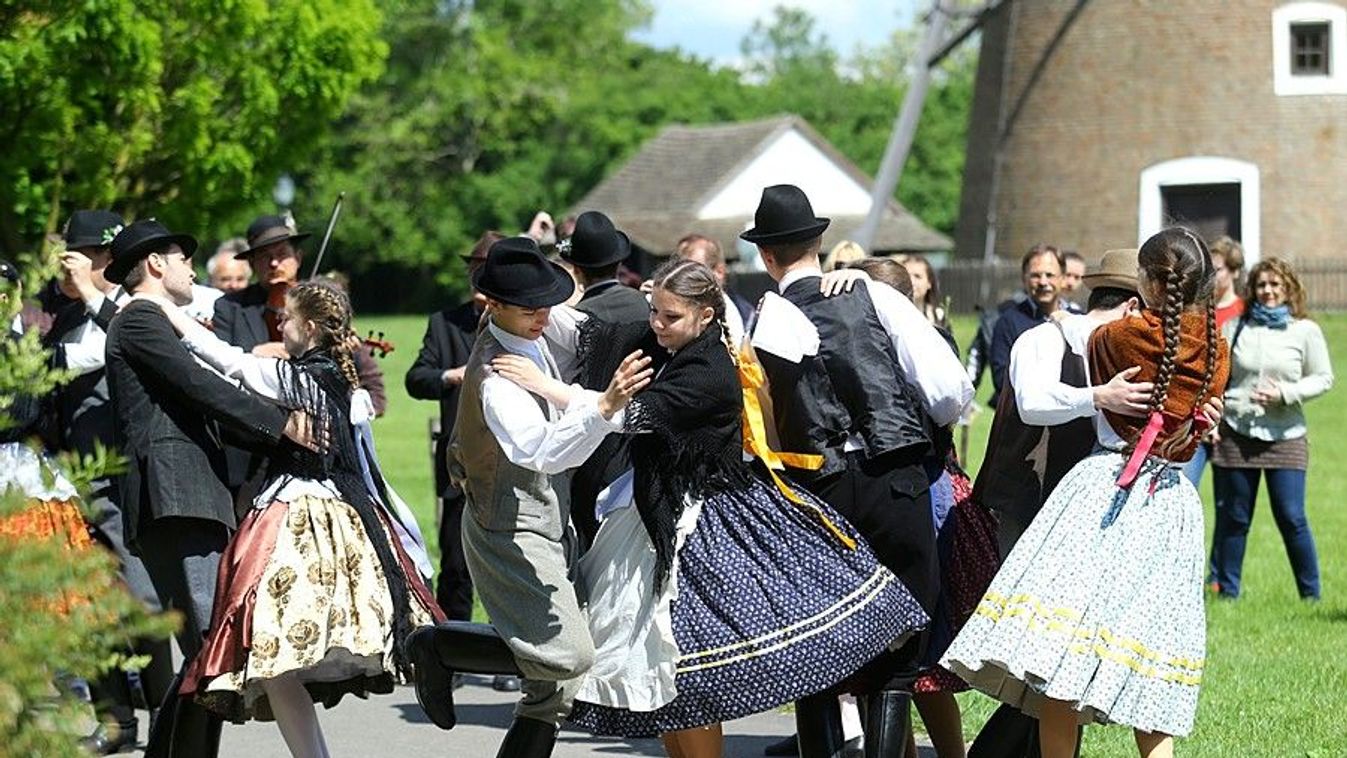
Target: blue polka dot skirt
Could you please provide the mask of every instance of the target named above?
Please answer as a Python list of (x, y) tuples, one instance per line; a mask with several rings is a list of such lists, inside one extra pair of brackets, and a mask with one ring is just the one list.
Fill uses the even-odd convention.
[[(570, 718), (575, 724), (599, 736), (644, 737), (726, 721), (769, 710), (837, 684), (893, 644), (927, 624), (929, 620), (902, 583), (879, 563), (857, 531), (829, 506), (795, 487), (804, 504), (791, 503), (773, 484), (756, 481), (751, 486), (708, 496), (677, 554), (675, 569), (677, 590), (671, 608), (673, 638), (676, 642), (675, 696), (658, 707), (639, 711), (577, 700)], [(846, 546), (838, 533), (854, 540), (855, 548)]]

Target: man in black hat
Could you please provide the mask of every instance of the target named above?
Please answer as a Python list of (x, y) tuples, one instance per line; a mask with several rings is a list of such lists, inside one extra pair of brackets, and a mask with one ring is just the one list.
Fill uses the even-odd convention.
[[(48, 430), (48, 447), (92, 456), (98, 444), (113, 449), (115, 424), (105, 371), (106, 328), (125, 296), (119, 287), (106, 279), (105, 271), (111, 260), (110, 243), (125, 224), (121, 216), (108, 210), (82, 210), (72, 213), (63, 233), (65, 251), (60, 258), (63, 274), (58, 283), (59, 294), (47, 299), (46, 308), (53, 317), (52, 327), (43, 338), (55, 367), (71, 370), (76, 375), (50, 395), (53, 425)], [(120, 476), (110, 476), (91, 482), (90, 523), (95, 538), (117, 557), (121, 575), (131, 593), (153, 611), (161, 610), (155, 589), (141, 560), (127, 549), (123, 535)], [(111, 754), (136, 744), (138, 727), (131, 684), (124, 672), (113, 670), (92, 684), (91, 691), (99, 710), (100, 726), (85, 741), (86, 748), (96, 754)], [(151, 660), (140, 676), (146, 702), (153, 708), (162, 700), (172, 675), (171, 651), (166, 639), (140, 644), (137, 651)]]
[(216, 335), (233, 345), (258, 354), (284, 358), (278, 317), (285, 291), (298, 280), (303, 256), (298, 244), (311, 235), (298, 231), (294, 218), (287, 213), (283, 215), (266, 215), (258, 217), (248, 228), (246, 235), (247, 248), (235, 255), (236, 259), (248, 261), (256, 278), (253, 284), (239, 291), (224, 295), (217, 302), (213, 321)]
[[(791, 470), (792, 476), (836, 508), (867, 539), (879, 560), (899, 577), (929, 615), (935, 613), (939, 576), (929, 495), (930, 478), (923, 464), (933, 453), (933, 425), (952, 424), (972, 397), (972, 388), (958, 360), (935, 329), (909, 300), (885, 285), (859, 287), (832, 298), (820, 293), (820, 239), (830, 220), (816, 217), (807, 196), (792, 184), (765, 188), (751, 229), (740, 236), (757, 245), (768, 272), (777, 283), (780, 293), (765, 295), (752, 340), (769, 379), (777, 432), (785, 450), (824, 457), (819, 471)], [(860, 675), (868, 694), (865, 718), (867, 756), (903, 756), (912, 685), (919, 673), (926, 633), (921, 633), (899, 650), (876, 659)], [(843, 743), (835, 693), (819, 693), (796, 704), (801, 755), (832, 756)]]
[[(192, 358), (157, 303), (132, 299), (111, 322), (107, 340), (107, 377), (116, 420), (116, 442), (129, 465), (121, 486), (126, 542), (143, 560), (162, 604), (183, 614), (183, 625), (176, 638), (188, 663), (200, 650), (211, 616), (218, 560), (235, 525), (233, 499), (222, 480), (224, 462), (218, 427), (223, 426), (260, 444), (276, 444), (283, 434), (311, 446), (306, 417), (287, 412), (244, 391)], [(189, 261), (198, 244), (190, 236), (172, 233), (155, 220), (133, 222), (114, 237), (105, 277), (132, 293), (167, 298), (180, 305), (190, 302), (194, 273)], [(211, 756), (217, 753), (220, 721), (193, 702), (179, 702), (172, 686), (153, 728), (146, 755)]]
[(519, 237), (496, 241), (472, 285), (488, 299), (490, 317), (478, 335), (467, 365), (454, 429), (450, 442), (451, 474), (468, 499), (462, 526), (463, 546), (475, 588), (498, 634), (475, 634), (460, 621), (418, 630), (408, 642), (416, 672), (418, 700), (433, 722), (445, 729), (453, 727), (452, 674), (457, 671), (523, 674), (523, 696), (497, 758), (542, 758), (551, 754), (558, 726), (569, 712), (580, 678), (594, 662), (593, 642), (569, 578), (572, 541), (568, 528), (568, 471), (587, 457), (609, 432), (620, 430), (623, 410), (633, 394), (650, 381), (649, 360), (636, 353), (624, 360), (605, 393), (576, 389), (564, 409), (489, 370), (493, 357), (508, 354), (524, 356), (550, 377), (561, 378), (557, 364), (542, 336), (553, 306), (565, 302), (575, 286), (565, 269), (545, 259), (532, 239)]
[[(611, 324), (648, 320), (651, 309), (646, 295), (621, 283), (617, 278), (618, 267), (631, 253), (630, 241), (626, 234), (616, 229), (608, 217), (599, 211), (587, 211), (577, 218), (571, 235), (561, 247), (561, 258), (572, 266), (577, 279), (583, 288), (583, 295), (574, 307)], [(571, 485), (571, 513), (583, 551), (591, 544), (598, 528), (595, 506), (598, 494), (627, 468), (605, 447), (598, 451), (574, 472)], [(592, 390), (603, 389), (599, 387), (586, 387)]]
[(631, 254), (631, 244), (626, 234), (616, 229), (606, 214), (588, 210), (577, 218), (573, 232), (566, 243), (561, 246), (561, 257), (573, 267), (576, 277), (583, 289), (583, 295), (575, 307), (611, 324), (646, 320), (649, 316), (649, 302), (639, 291), (623, 285), (617, 278), (618, 266)]
[[(436, 583), (436, 599), (450, 620), (470, 620), (473, 607), (471, 578), (463, 557), (460, 527), (466, 501), (462, 492), (450, 479), (448, 467), (448, 442), (453, 429), (466, 368), (485, 305), (485, 297), (475, 292), (472, 298), (460, 305), (447, 307), (430, 315), (420, 352), (406, 374), (404, 384), (409, 395), (416, 399), (438, 401), (440, 409), (440, 428), (434, 439), (433, 464), (436, 496), (440, 499), (439, 542), (441, 553), (440, 569)], [(485, 262), (490, 246), (505, 236), (489, 230), (480, 237), (469, 254), (462, 257), (470, 276)], [(500, 687), (509, 687), (506, 677), (500, 679)]]

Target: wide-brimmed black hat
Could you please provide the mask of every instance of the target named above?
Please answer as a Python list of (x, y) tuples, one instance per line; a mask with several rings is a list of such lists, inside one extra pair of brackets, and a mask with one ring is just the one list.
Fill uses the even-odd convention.
[(74, 212), (68, 220), (64, 230), (63, 238), (67, 249), (108, 246), (125, 225), (124, 219), (118, 214), (105, 210), (79, 210)]
[(197, 240), (189, 235), (171, 233), (159, 220), (147, 219), (132, 223), (120, 231), (111, 242), (111, 251), (112, 260), (104, 270), (104, 278), (115, 284), (121, 284), (135, 264), (152, 253), (163, 250), (172, 244), (178, 244), (186, 258), (191, 258), (198, 246)]
[(603, 213), (596, 211), (587, 211), (577, 218), (568, 245), (562, 246), (561, 257), (576, 266), (583, 268), (598, 268), (618, 263), (626, 259), (631, 253), (631, 244), (627, 235), (615, 228), (611, 220)]
[(511, 305), (527, 308), (549, 307), (565, 302), (574, 292), (575, 283), (570, 274), (559, 265), (548, 261), (542, 254), (536, 242), (530, 237), (511, 237), (496, 242), (491, 246), (486, 261), (477, 269), (472, 278), (473, 289), (492, 299)]
[(830, 223), (830, 219), (815, 216), (811, 203), (803, 191), (795, 185), (784, 184), (765, 187), (754, 217), (754, 227), (742, 233), (739, 237), (751, 243), (765, 245), (801, 242), (821, 236)]
[(294, 218), (289, 214), (259, 216), (248, 228), (246, 234), (248, 248), (236, 254), (234, 259), (249, 260), (252, 254), (263, 248), (285, 241), (297, 242), (307, 238), (312, 234), (299, 232)]

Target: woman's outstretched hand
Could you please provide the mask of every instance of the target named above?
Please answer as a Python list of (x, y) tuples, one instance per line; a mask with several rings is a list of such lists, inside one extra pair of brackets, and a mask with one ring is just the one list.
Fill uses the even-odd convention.
[(520, 355), (510, 354), (501, 354), (492, 359), (491, 368), (498, 375), (513, 382), (522, 388), (547, 400), (556, 408), (564, 410), (568, 407), (570, 398), (570, 388), (564, 383), (547, 375), (532, 359)]
[(606, 391), (599, 397), (598, 408), (604, 419), (610, 419), (616, 412), (625, 408), (635, 394), (646, 387), (652, 379), (653, 371), (650, 367), (651, 358), (643, 356), (642, 351), (637, 350), (626, 357), (615, 372)]
[(823, 274), (820, 283), (820, 292), (826, 297), (832, 297), (852, 290), (857, 282), (870, 278), (867, 273), (858, 269), (839, 269)]

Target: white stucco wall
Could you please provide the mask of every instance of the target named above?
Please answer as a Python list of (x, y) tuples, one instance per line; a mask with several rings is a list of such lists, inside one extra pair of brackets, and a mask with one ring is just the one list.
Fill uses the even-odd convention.
[(776, 184), (789, 183), (801, 187), (809, 197), (816, 214), (823, 216), (863, 215), (868, 212), (870, 201), (869, 188), (858, 183), (794, 128), (783, 133), (752, 162), (699, 209), (697, 217), (707, 219), (752, 216), (756, 209), (764, 187)]

